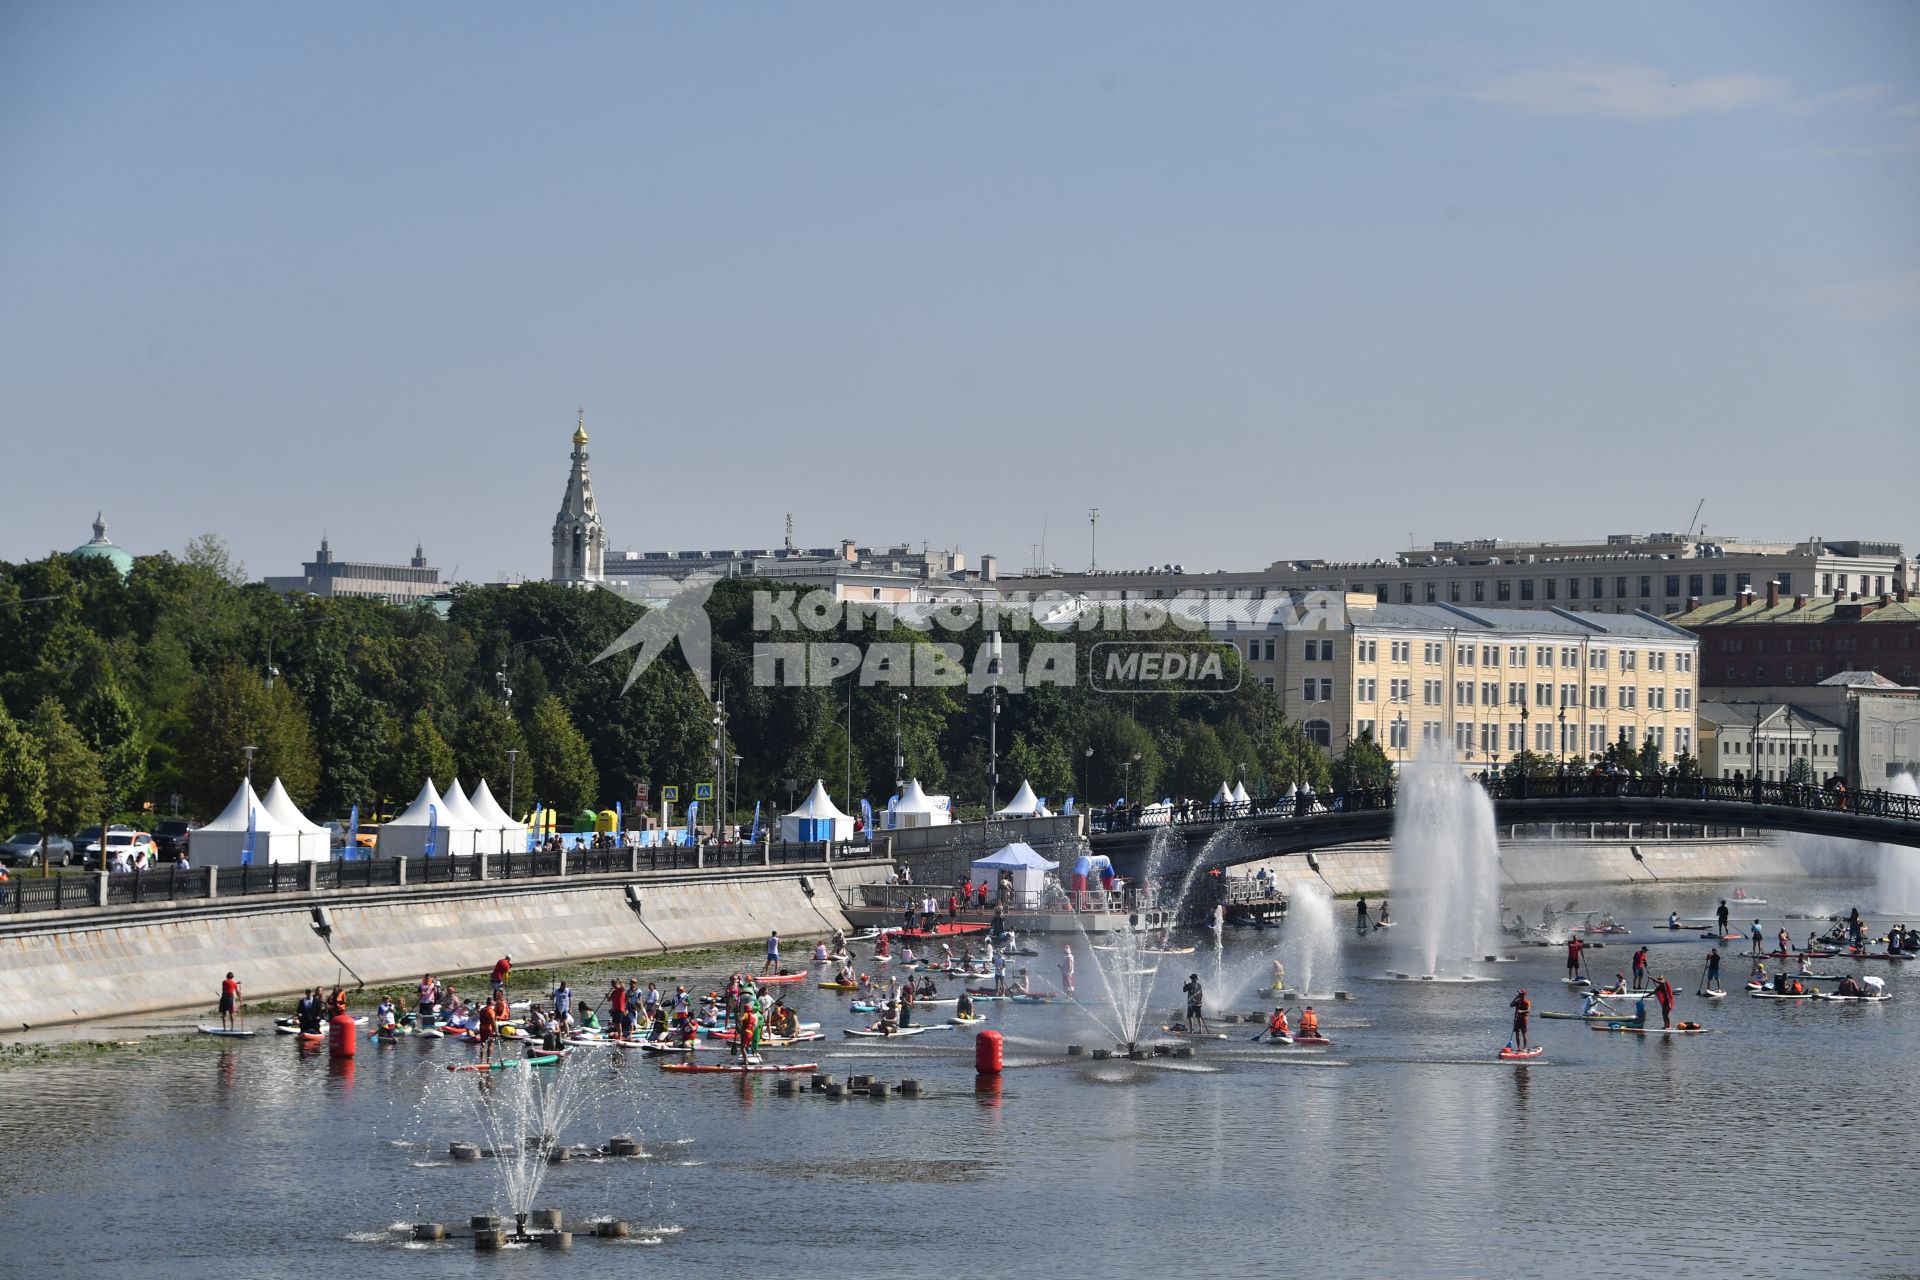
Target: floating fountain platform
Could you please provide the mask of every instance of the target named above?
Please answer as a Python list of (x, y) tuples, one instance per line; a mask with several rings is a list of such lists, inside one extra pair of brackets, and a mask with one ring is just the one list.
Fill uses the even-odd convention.
[(1369, 981), (1395, 983), (1445, 985), (1466, 985), (1492, 983), (1494, 979), (1486, 976), (1470, 974), (1415, 974), (1391, 971), (1386, 973), (1370, 976)]

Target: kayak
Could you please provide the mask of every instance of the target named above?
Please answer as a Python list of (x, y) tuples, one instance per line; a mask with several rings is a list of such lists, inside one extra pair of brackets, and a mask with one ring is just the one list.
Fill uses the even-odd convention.
[(1653, 1035), (1662, 1034), (1698, 1034), (1706, 1032), (1706, 1028), (1695, 1026), (1684, 1026), (1668, 1028), (1654, 1028), (1619, 1022), (1592, 1026), (1588, 1029), (1598, 1032), (1612, 1032)]
[(1143, 949), (1141, 953), (1145, 955), (1166, 956), (1184, 955), (1193, 954), (1197, 948), (1191, 946), (1186, 947), (1164, 948), (1157, 948)]
[(231, 1029), (201, 1024), (196, 1029), (201, 1034), (220, 1037), (235, 1038), (251, 1038), (256, 1034), (253, 1030)]
[(808, 1072), (818, 1069), (818, 1063), (705, 1064), (701, 1063), (662, 1061), (661, 1071), (683, 1073), (779, 1073)]
[(823, 982), (818, 983), (819, 989), (839, 991), (855, 991), (859, 989), (858, 983)]
[(1498, 1057), (1504, 1060), (1527, 1059), (1537, 1058), (1545, 1052), (1543, 1046), (1527, 1050), (1520, 1050), (1509, 1047), (1499, 1051)]
[(934, 1030), (943, 1029), (945, 1024), (934, 1025), (912, 1025), (895, 1029), (890, 1032), (876, 1030), (847, 1028), (842, 1030), (845, 1036), (857, 1038), (891, 1039), (921, 1034)]
[(519, 1059), (509, 1059), (488, 1063), (448, 1064), (449, 1072), (464, 1072), (493, 1071), (554, 1064), (560, 1060), (560, 1054), (543, 1054)]

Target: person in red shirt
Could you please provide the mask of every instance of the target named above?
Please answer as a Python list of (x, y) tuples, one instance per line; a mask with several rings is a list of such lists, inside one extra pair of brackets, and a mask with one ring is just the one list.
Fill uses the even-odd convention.
[(489, 1003), (481, 1007), (478, 1024), (479, 1062), (491, 1063), (493, 1054), (493, 1045), (498, 1027), (498, 1023), (493, 1004)]
[(1634, 989), (1639, 990), (1644, 989), (1644, 984), (1647, 974), (1648, 952), (1646, 947), (1642, 946), (1634, 954), (1632, 960), (1632, 970)]
[(628, 1014), (627, 991), (617, 979), (612, 983), (607, 999), (614, 1037), (631, 1038), (631, 1030), (628, 1024)]
[(492, 971), (492, 988), (495, 993), (504, 993), (511, 968), (511, 955), (504, 955), (496, 963)]
[(1671, 1015), (1675, 999), (1673, 988), (1664, 975), (1659, 976), (1653, 989), (1653, 993), (1661, 1009), (1663, 1029), (1671, 1026)]
[(1513, 1023), (1513, 1040), (1516, 1047), (1523, 1051), (1528, 1050), (1528, 1017), (1531, 1005), (1525, 990), (1521, 989), (1509, 1006), (1514, 1010)]
[(241, 987), (232, 971), (228, 971), (221, 985), (219, 1005), (223, 1029), (234, 1030), (241, 1002)]
[(957, 922), (961, 904), (957, 894), (950, 894), (948, 901), (948, 916), (949, 922)]
[(1578, 979), (1582, 956), (1586, 946), (1584, 939), (1574, 935), (1567, 943), (1567, 966), (1569, 979)]

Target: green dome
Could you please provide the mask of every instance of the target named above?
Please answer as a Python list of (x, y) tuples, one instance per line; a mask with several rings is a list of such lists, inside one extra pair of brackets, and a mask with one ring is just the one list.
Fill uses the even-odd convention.
[(93, 539), (70, 552), (71, 556), (78, 558), (104, 558), (110, 562), (124, 581), (133, 567), (133, 556), (106, 537), (107, 526), (103, 514), (98, 514), (93, 525)]

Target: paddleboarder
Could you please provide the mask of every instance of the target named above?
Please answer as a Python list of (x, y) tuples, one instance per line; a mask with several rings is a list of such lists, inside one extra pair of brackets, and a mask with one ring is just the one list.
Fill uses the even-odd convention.
[(1648, 949), (1643, 945), (1634, 953), (1632, 960), (1633, 990), (1643, 990), (1648, 968)]
[(492, 991), (497, 994), (504, 994), (511, 971), (511, 954), (503, 954), (493, 968), (491, 976)]
[(219, 999), (219, 1007), (222, 1029), (230, 1031), (236, 1029), (236, 1018), (241, 1004), (241, 984), (236, 980), (234, 972), (228, 971), (222, 981)]
[(1272, 1040), (1284, 1043), (1291, 1040), (1291, 1036), (1286, 1015), (1284, 1008), (1276, 1007), (1273, 1012), (1267, 1027), (1267, 1035)]
[(1317, 1015), (1312, 1005), (1307, 1005), (1301, 1015), (1299, 1033), (1301, 1037), (1320, 1037), (1320, 1030)]
[(1528, 1049), (1528, 1017), (1531, 1007), (1526, 990), (1522, 988), (1510, 1003), (1510, 1008), (1514, 1009), (1512, 1039), (1515, 1047), (1524, 1052)]
[(1063, 949), (1063, 954), (1058, 967), (1062, 978), (1064, 994), (1070, 997), (1075, 994), (1075, 956), (1072, 944), (1068, 942)]
[(762, 974), (777, 973), (780, 965), (780, 945), (778, 931), (774, 930), (769, 935), (766, 945), (766, 958)]
[(1568, 976), (1570, 980), (1578, 980), (1583, 955), (1586, 945), (1583, 939), (1576, 935), (1569, 939), (1567, 945), (1567, 962)]
[(1723, 939), (1728, 930), (1730, 915), (1727, 899), (1722, 898), (1719, 904), (1716, 917), (1717, 921), (1717, 932)]
[(1357, 925), (1357, 932), (1364, 937), (1369, 931), (1368, 904), (1365, 898), (1361, 897), (1356, 903)]
[(1203, 1013), (1204, 993), (1202, 984), (1197, 973), (1192, 973), (1181, 989), (1186, 997), (1186, 1027), (1189, 1032), (1205, 1030)]
[(1671, 1017), (1675, 996), (1673, 988), (1664, 975), (1659, 975), (1652, 991), (1661, 1010), (1663, 1028), (1671, 1027)]
[(1750, 932), (1751, 944), (1751, 954), (1756, 957), (1763, 956), (1765, 949), (1764, 936), (1760, 921), (1756, 918), (1752, 923)]
[(1705, 975), (1703, 981), (1703, 992), (1720, 990), (1720, 978), (1721, 956), (1717, 946), (1711, 949), (1707, 959)]

